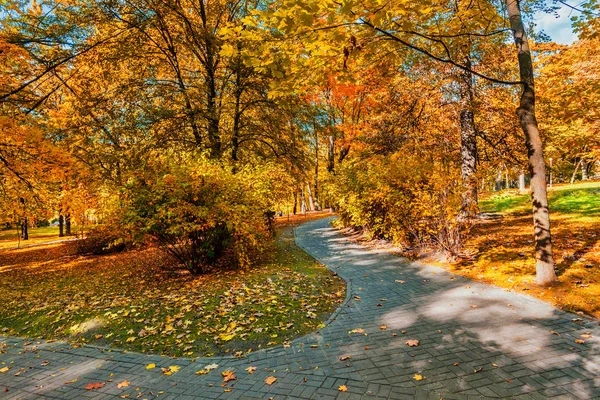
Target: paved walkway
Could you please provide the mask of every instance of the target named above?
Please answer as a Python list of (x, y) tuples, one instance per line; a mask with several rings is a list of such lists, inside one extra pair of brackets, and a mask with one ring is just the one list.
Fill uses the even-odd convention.
[[(12, 369), (0, 375), (0, 399), (46, 398), (50, 399), (115, 398), (202, 399), (206, 398), (343, 399), (380, 398), (403, 399), (468, 399), (494, 397), (533, 399), (562, 398), (600, 398), (600, 330), (597, 321), (584, 320), (558, 310), (541, 301), (455, 276), (436, 268), (408, 262), (392, 255), (374, 252), (344, 239), (323, 220), (307, 222), (296, 230), (298, 244), (345, 279), (349, 286), (348, 300), (324, 329), (295, 341), (288, 348), (278, 347), (254, 353), (242, 359), (230, 358), (176, 359), (92, 348), (73, 348), (63, 343), (27, 342), (20, 339), (0, 337), (0, 370), (7, 365)], [(227, 370), (235, 371), (237, 379), (224, 385), (221, 373)], [(162, 375), (160, 367), (179, 366), (181, 370), (169, 376)], [(205, 376), (194, 373), (209, 364), (219, 364)], [(86, 391), (85, 385), (94, 382), (107, 382), (103, 388)], [(271, 386), (263, 382), (269, 375), (278, 378)], [(417, 347), (407, 347), (406, 340), (420, 340)], [(252, 375), (244, 370), (250, 365), (258, 368)], [(126, 387), (116, 387), (124, 379), (131, 383)], [(157, 368), (146, 370), (149, 363), (155, 363)], [(583, 334), (584, 344), (574, 343)], [(338, 391), (343, 384), (347, 392)]]

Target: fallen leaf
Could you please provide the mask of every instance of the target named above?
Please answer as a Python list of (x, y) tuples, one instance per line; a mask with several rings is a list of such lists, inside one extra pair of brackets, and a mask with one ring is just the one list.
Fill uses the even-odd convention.
[(218, 368), (219, 365), (215, 363), (211, 364), (210, 364), (204, 367), (204, 369), (208, 371)]
[(229, 334), (223, 334), (219, 335), (219, 338), (223, 341), (229, 341), (233, 339), (236, 335), (235, 333), (231, 333)]
[(351, 356), (345, 355), (340, 357), (339, 358), (340, 361), (345, 361), (351, 359)]
[(354, 329), (350, 331), (348, 332), (350, 333), (361, 333), (361, 334), (365, 332), (364, 329), (360, 328), (356, 328), (358, 329)]
[(130, 382), (126, 380), (123, 381), (117, 385), (117, 389), (118, 388), (128, 387), (130, 384)]
[(257, 369), (257, 367), (253, 366), (251, 366), (245, 369), (249, 374), (253, 374)]
[(103, 382), (97, 382), (95, 383), (89, 383), (85, 386), (85, 390), (92, 390), (99, 389), (105, 386), (105, 383)]
[(341, 392), (347, 392), (348, 389), (346, 385), (342, 385), (338, 387), (338, 390)]
[(580, 337), (584, 339), (588, 339), (592, 338), (592, 335), (590, 334), (581, 334)]
[(413, 377), (415, 380), (420, 381), (424, 379), (424, 377), (423, 376), (419, 374), (415, 374)]
[(490, 364), (494, 367), (498, 367), (498, 365), (494, 363)]
[(267, 385), (272, 385), (276, 380), (277, 382), (277, 378), (273, 376), (271, 376), (267, 377), (264, 381)]
[(406, 343), (409, 347), (415, 347), (419, 346), (420, 343), (419, 340), (407, 340)]
[(477, 373), (482, 371), (483, 369), (483, 367), (481, 367), (477, 369), (474, 369), (474, 373)]
[(156, 366), (156, 364), (152, 363), (150, 365), (149, 363), (146, 367), (147, 370), (154, 369)]
[(167, 368), (162, 368), (162, 371), (164, 375), (171, 375), (174, 373), (178, 372), (180, 369), (180, 367), (178, 366), (170, 366)]
[(7, 367), (0, 368), (0, 373), (5, 373), (10, 370), (10, 367), (6, 366)]
[(459, 366), (460, 364), (461, 363), (457, 362), (452, 365), (454, 366)]
[(73, 379), (73, 380), (65, 382), (65, 385), (71, 384), (76, 382), (77, 380), (78, 379)]
[(404, 284), (406, 282), (403, 280), (395, 280), (396, 283)]
[(223, 380), (223, 382), (227, 382), (238, 379), (237, 378), (234, 372), (229, 370), (225, 370), (227, 371), (222, 372)]
[(210, 371), (206, 369), (202, 369), (194, 373), (197, 375), (202, 375), (210, 373), (208, 372)]
[(50, 363), (48, 362), (50, 361), (46, 360), (44, 361), (39, 365), (42, 366), (46, 366)]
[(121, 395), (120, 398), (124, 399), (127, 398), (128, 398), (132, 395), (130, 394), (123, 394), (125, 395)]
[(580, 344), (584, 344), (585, 343), (584, 340), (580, 339), (576, 339), (575, 342), (576, 343)]
[(387, 326), (385, 325), (381, 325), (380, 328), (382, 330), (387, 330)]

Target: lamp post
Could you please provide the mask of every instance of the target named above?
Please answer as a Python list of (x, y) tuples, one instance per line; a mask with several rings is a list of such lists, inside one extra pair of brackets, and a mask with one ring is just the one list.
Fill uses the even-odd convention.
[(551, 158), (549, 159), (550, 163), (550, 167), (549, 180), (549, 185), (551, 189), (553, 185), (552, 167), (553, 165), (553, 159)]

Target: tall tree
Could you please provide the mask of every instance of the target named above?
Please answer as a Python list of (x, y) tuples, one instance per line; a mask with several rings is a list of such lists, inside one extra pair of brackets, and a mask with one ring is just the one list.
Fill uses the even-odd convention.
[(525, 138), (530, 169), (535, 243), (536, 275), (537, 284), (544, 285), (552, 284), (557, 280), (554, 268), (555, 264), (553, 256), (548, 202), (547, 195), (546, 171), (543, 153), (543, 148), (535, 112), (535, 98), (534, 75), (531, 51), (529, 45), (527, 36), (521, 15), (519, 0), (507, 0), (507, 11), (518, 55), (520, 77), (522, 86), (522, 92), (519, 106), (517, 112)]

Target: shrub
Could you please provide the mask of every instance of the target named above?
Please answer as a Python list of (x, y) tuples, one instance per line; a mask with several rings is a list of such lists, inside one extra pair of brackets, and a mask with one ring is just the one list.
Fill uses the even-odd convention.
[(107, 225), (101, 225), (88, 232), (87, 236), (76, 241), (75, 244), (76, 251), (80, 254), (90, 254), (99, 255), (120, 252), (128, 248), (133, 246), (133, 241), (125, 234)]
[(200, 158), (196, 160), (185, 160), (176, 164), (167, 164), (145, 177), (130, 178), (126, 188), (126, 220), (130, 227), (151, 237), (165, 251), (174, 257), (194, 274), (204, 273), (216, 268), (223, 268), (227, 266), (245, 266), (249, 264), (251, 253), (259, 249), (268, 232), (264, 214), (269, 207), (272, 171), (268, 168), (238, 169), (234, 173), (232, 168)]
[(408, 247), (428, 245), (434, 246), (454, 255), (460, 253), (462, 245), (462, 227), (457, 221), (457, 215), (460, 205), (460, 182), (454, 171), (442, 168), (442, 166), (399, 155), (374, 157), (347, 163), (341, 167), (335, 184), (334, 195), (341, 220), (344, 225), (364, 230), (371, 237), (383, 238)]

